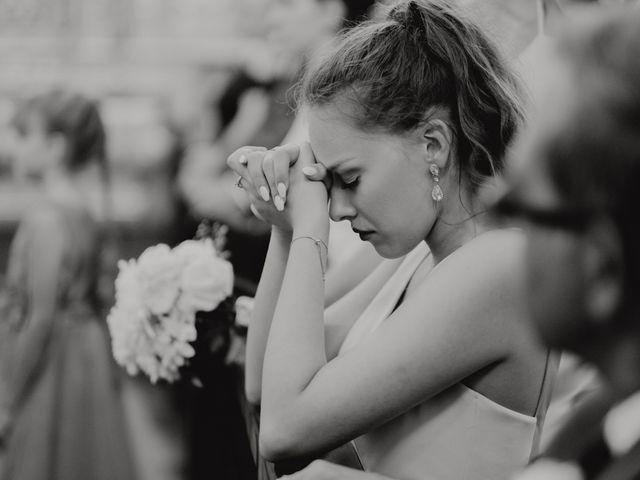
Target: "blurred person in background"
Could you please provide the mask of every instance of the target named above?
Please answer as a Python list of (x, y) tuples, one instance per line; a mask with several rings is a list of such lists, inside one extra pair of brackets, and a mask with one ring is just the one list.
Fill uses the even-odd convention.
[[(2, 479), (10, 480), (101, 480), (129, 480), (134, 478), (117, 377), (112, 361), (98, 284), (102, 250), (108, 234), (103, 228), (108, 212), (107, 186), (108, 168), (105, 153), (105, 132), (96, 104), (83, 96), (62, 90), (55, 90), (30, 98), (18, 111), (15, 123), (19, 134), (16, 162), (25, 174), (39, 183), (44, 196), (41, 204), (29, 211), (21, 222), (11, 247), (6, 288), (3, 293), (0, 314), (2, 330), (2, 372), (7, 385), (3, 401), (9, 423), (5, 425), (6, 456)], [(100, 215), (91, 208), (96, 189), (104, 188), (104, 208)]]
[(638, 255), (640, 232), (637, 216), (637, 184), (640, 178), (640, 10), (616, 9), (615, 13), (599, 11), (588, 16), (580, 28), (561, 39), (549, 69), (550, 78), (531, 134), (524, 144), (524, 162), (512, 177), (513, 188), (498, 204), (498, 211), (525, 224), (529, 238), (527, 261), (532, 318), (542, 340), (553, 348), (571, 351), (595, 365), (605, 380), (607, 390), (573, 415), (549, 446), (546, 455), (550, 460), (535, 462), (522, 479), (631, 479), (640, 477), (640, 341), (638, 290), (640, 282), (640, 263)]
[(226, 157), (242, 144), (261, 145), (270, 148), (279, 145), (286, 136), (297, 135), (300, 128), (289, 105), (287, 94), (297, 79), (305, 60), (312, 50), (330, 39), (340, 28), (352, 26), (367, 16), (375, 0), (269, 0), (261, 7), (256, 7), (255, 15), (260, 16), (266, 45), (241, 52), (243, 66), (232, 76), (219, 100), (211, 103), (214, 121), (207, 123), (219, 127), (220, 131), (204, 141), (197, 141), (189, 145), (179, 175), (179, 187), (187, 203), (196, 217), (207, 217), (227, 224), (230, 228), (228, 246), (242, 293), (253, 295), (264, 263), (268, 241), (268, 225), (253, 216), (243, 193), (235, 187), (235, 175), (226, 166)]
[(289, 127), (291, 119), (284, 95), (291, 84), (289, 79), (274, 79), (266, 81), (259, 81), (251, 77), (243, 70), (233, 73), (220, 98), (209, 100), (205, 107), (206, 125), (213, 127), (215, 131), (201, 132), (195, 137), (191, 132), (185, 132), (186, 147), (177, 173), (179, 191), (186, 208), (183, 217), (188, 219), (183, 227), (184, 236), (192, 236), (198, 219), (207, 218), (226, 224), (229, 228), (228, 245), (235, 271), (237, 288), (240, 293), (252, 295), (260, 273), (266, 250), (266, 226), (249, 212), (245, 205), (239, 202), (232, 176), (228, 173), (225, 161), (227, 155), (237, 147), (239, 142), (246, 141), (253, 142), (261, 140), (272, 146), (279, 144)]

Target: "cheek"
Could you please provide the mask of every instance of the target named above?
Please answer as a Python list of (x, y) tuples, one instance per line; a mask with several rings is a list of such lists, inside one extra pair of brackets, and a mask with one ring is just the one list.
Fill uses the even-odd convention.
[[(416, 200), (416, 195), (405, 194), (400, 197), (387, 201), (380, 199), (380, 210), (376, 213), (380, 214), (379, 228), (384, 232), (386, 243), (386, 249), (384, 253), (379, 251), (385, 258), (397, 258), (410, 252), (420, 243), (424, 241), (428, 234), (435, 218), (430, 209), (421, 199)], [(380, 223), (384, 218), (384, 224)]]

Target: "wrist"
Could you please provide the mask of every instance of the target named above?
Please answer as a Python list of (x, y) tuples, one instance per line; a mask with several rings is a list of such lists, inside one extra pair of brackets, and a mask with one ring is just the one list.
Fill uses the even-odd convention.
[(329, 229), (328, 223), (326, 226), (302, 226), (294, 228), (291, 238), (306, 237), (311, 237), (320, 240), (328, 245)]
[(320, 238), (314, 237), (307, 235), (297, 235), (295, 233), (291, 241), (291, 249), (296, 241), (304, 242), (313, 242), (317, 250), (318, 255), (322, 274), (322, 280), (325, 281), (325, 276), (328, 260), (328, 247), (326, 241)]
[(294, 238), (300, 236), (309, 236), (323, 240), (325, 243), (328, 241), (329, 229), (330, 226), (328, 217), (316, 216), (315, 215), (300, 220), (294, 223), (292, 231)]
[(285, 230), (280, 227), (276, 226), (272, 226), (271, 232), (271, 236), (274, 240), (283, 242), (289, 244), (293, 236), (293, 232), (290, 230)]

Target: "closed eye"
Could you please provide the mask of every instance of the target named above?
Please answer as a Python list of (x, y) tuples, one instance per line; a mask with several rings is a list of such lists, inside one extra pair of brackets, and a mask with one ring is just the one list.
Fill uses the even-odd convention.
[(358, 176), (354, 176), (346, 179), (340, 179), (341, 188), (349, 190), (352, 190), (356, 188), (359, 182), (359, 178)]

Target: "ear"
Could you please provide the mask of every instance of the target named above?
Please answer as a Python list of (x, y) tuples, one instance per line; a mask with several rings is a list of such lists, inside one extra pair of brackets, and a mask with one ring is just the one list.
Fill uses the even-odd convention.
[(605, 326), (613, 322), (624, 301), (624, 262), (622, 244), (619, 234), (613, 223), (605, 219), (597, 222), (587, 231), (583, 248), (583, 269), (585, 276), (585, 308), (590, 320), (600, 326)]
[(421, 130), (422, 140), (425, 149), (427, 162), (431, 164), (436, 164), (443, 171), (447, 166), (452, 148), (453, 137), (453, 133), (450, 127), (442, 119), (431, 119)]

